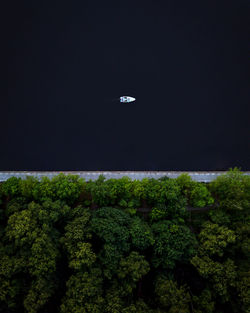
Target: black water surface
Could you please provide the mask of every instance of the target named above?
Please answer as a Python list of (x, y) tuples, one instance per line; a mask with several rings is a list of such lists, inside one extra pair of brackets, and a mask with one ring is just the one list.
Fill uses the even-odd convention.
[[(6, 18), (5, 28), (8, 41), (8, 57), (2, 61), (8, 64), (8, 97), (1, 96), (1, 110), (0, 137), (1, 141), (0, 170), (223, 170), (236, 165), (249, 171), (250, 152), (249, 127), (249, 45), (248, 0), (214, 0), (178, 0), (133, 0), (115, 1), (87, 0), (81, 1), (23, 1), (9, 2), (7, 9), (3, 12)], [(130, 104), (120, 104), (116, 99), (123, 95), (136, 96), (137, 102)]]

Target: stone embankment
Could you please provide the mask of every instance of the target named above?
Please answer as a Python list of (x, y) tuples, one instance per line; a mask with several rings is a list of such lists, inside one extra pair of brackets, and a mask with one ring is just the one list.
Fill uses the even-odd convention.
[[(207, 171), (202, 172), (196, 171), (185, 172), (177, 171), (47, 171), (49, 172), (43, 171), (2, 171), (0, 174), (0, 182), (6, 180), (11, 177), (19, 177), (24, 179), (28, 176), (32, 176), (40, 178), (43, 176), (46, 176), (50, 178), (57, 175), (61, 173), (78, 175), (86, 180), (94, 180), (98, 179), (99, 175), (104, 175), (106, 179), (115, 178), (117, 179), (126, 176), (130, 177), (133, 180), (140, 180), (147, 177), (157, 179), (166, 176), (170, 178), (177, 178), (180, 174), (186, 173), (190, 175), (193, 180), (206, 183), (211, 181), (215, 179), (219, 176), (226, 173), (222, 171), (211, 172)], [(250, 175), (250, 172), (244, 172), (245, 175)]]

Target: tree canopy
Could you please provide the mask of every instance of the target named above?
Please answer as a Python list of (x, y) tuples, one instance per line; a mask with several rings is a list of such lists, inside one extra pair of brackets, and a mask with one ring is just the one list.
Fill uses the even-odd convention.
[(134, 181), (127, 177), (106, 180), (104, 176), (100, 176), (98, 180), (87, 182), (75, 175), (58, 175), (51, 179), (45, 177), (38, 179), (30, 176), (25, 179), (12, 177), (0, 185), (0, 312), (9, 313), (53, 313), (57, 312), (92, 313), (211, 313), (215, 312), (226, 313), (250, 312), (250, 213), (250, 177), (236, 169), (230, 169), (227, 173), (207, 184), (195, 182), (186, 174), (180, 175), (176, 180), (165, 177), (157, 180), (147, 178), (140, 181)]

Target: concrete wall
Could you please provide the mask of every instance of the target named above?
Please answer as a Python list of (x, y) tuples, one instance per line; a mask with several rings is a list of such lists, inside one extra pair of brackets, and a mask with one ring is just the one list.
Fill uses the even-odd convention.
[[(51, 171), (47, 172), (31, 171), (2, 171), (0, 174), (0, 182), (6, 180), (11, 177), (20, 177), (24, 179), (28, 176), (32, 176), (40, 178), (43, 176), (46, 176), (50, 178), (59, 174), (59, 173), (79, 175), (81, 177), (85, 178), (86, 181), (91, 180), (89, 179), (96, 180), (102, 173), (107, 179), (114, 178), (120, 178), (124, 176), (128, 176), (133, 180), (140, 180), (146, 177), (153, 178), (157, 179), (164, 176), (167, 176), (171, 178), (177, 178), (180, 174), (185, 173), (189, 174), (193, 180), (201, 182), (209, 182), (213, 180), (220, 175), (227, 173), (225, 172), (189, 172), (167, 171)], [(250, 172), (243, 172), (247, 175), (250, 175)]]

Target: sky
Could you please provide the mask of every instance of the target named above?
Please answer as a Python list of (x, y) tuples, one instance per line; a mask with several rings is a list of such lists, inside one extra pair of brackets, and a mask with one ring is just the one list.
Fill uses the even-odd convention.
[[(225, 170), (235, 166), (250, 171), (249, 81), (250, 66), (249, 57), (249, 4), (247, 0), (206, 0), (202, 1), (194, 0), (138, 0), (114, 1), (86, 0), (82, 1), (22, 1), (10, 2), (4, 13), (6, 21), (4, 28), (7, 41), (7, 56), (2, 63), (8, 67), (6, 92), (1, 95), (1, 110), (0, 137), (1, 141), (0, 170), (36, 170), (40, 171), (97, 170), (137, 170), (142, 171), (159, 170), (202, 171)], [(119, 103), (119, 96), (128, 95), (136, 97), (136, 102), (125, 104)]]

